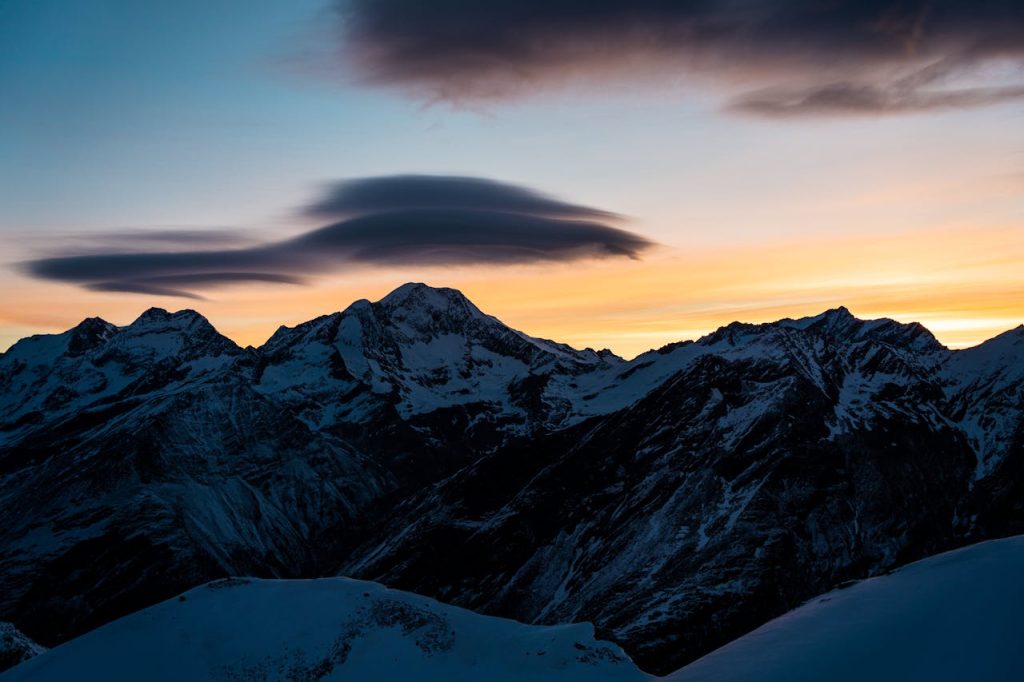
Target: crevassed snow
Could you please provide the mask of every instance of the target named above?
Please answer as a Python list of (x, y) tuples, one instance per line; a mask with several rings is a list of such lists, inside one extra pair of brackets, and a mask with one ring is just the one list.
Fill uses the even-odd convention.
[(664, 682), (909, 682), (1015, 682), (1024, 676), (1024, 580), (1024, 536), (982, 543), (913, 563), (891, 574), (866, 580), (817, 598), (668, 676)]
[(536, 626), (480, 615), (412, 594), (386, 589), (374, 583), (335, 578), (293, 581), (232, 579), (212, 583), (107, 625), (19, 665), (3, 676), (3, 681), (144, 680), (301, 680), (491, 682), (565, 680), (621, 682), (648, 680), (615, 645), (595, 640), (590, 625)]

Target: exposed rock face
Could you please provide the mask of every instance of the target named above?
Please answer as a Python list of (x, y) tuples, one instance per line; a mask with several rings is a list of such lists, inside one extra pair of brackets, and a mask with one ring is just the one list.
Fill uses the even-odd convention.
[(10, 623), (0, 621), (0, 672), (26, 661), (45, 651), (45, 649), (28, 638)]
[(240, 349), (195, 313), (152, 310), (122, 329), (92, 318), (65, 334), (24, 339), (0, 358), (0, 505), (9, 521), (0, 528), (0, 615), (49, 645), (209, 579), (234, 574), (286, 577), (344, 574), (374, 579), (490, 613), (543, 623), (590, 619), (649, 670), (668, 671), (829, 588), (972, 540), (1024, 531), (1024, 327), (965, 351), (947, 351), (920, 325), (858, 320), (844, 309), (765, 325), (732, 324), (696, 342), (677, 343), (630, 360), (528, 337), (487, 316), (454, 290), (407, 284), (376, 304), (361, 300), (342, 312), (278, 331), (261, 349)]

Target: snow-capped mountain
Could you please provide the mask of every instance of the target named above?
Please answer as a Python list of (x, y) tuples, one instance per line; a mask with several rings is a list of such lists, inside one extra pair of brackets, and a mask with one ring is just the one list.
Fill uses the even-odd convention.
[(573, 411), (573, 378), (623, 364), (621, 359), (608, 352), (581, 351), (520, 333), (483, 313), (458, 291), (408, 283), (378, 302), (357, 301), (343, 311), (293, 327), (279, 329), (261, 349), (256, 389), (289, 405), (313, 429), (351, 433), (377, 429), (380, 421), (397, 419), (409, 438), (451, 448), (453, 438), (471, 449), (472, 456), (519, 436), (560, 425)]
[(50, 422), (114, 397), (144, 396), (172, 384), (189, 384), (213, 372), (241, 352), (233, 342), (219, 334), (203, 317), (190, 310), (171, 314), (159, 309), (151, 309), (125, 328), (118, 328), (98, 318), (89, 318), (63, 334), (34, 336), (19, 341), (0, 357), (0, 414), (4, 415), (0, 443), (9, 442), (43, 422)]
[(697, 341), (674, 344), (626, 361), (606, 351), (579, 350), (519, 333), (480, 311), (457, 291), (410, 283), (378, 302), (358, 301), (343, 311), (279, 331), (261, 348), (238, 348), (194, 312), (149, 311), (126, 328), (91, 319), (64, 334), (26, 338), (0, 357), (0, 505), (9, 521), (0, 528), (0, 616), (48, 646), (211, 579), (242, 573), (272, 578), (341, 575), (368, 578), (489, 613), (541, 624), (588, 620), (649, 670), (667, 672), (831, 588), (970, 541), (1024, 531), (1024, 327), (965, 351), (948, 351), (921, 325), (859, 320), (842, 308), (808, 318), (757, 325), (733, 323)]
[(476, 614), (415, 595), (382, 588), (376, 584), (339, 578), (289, 581), (230, 578), (208, 584), (104, 626), (21, 665), (4, 675), (3, 680), (64, 682), (74, 680), (139, 681), (346, 680), (468, 682), (488, 681), (641, 682), (647, 679), (614, 644), (594, 640), (593, 628), (587, 625), (533, 626)]

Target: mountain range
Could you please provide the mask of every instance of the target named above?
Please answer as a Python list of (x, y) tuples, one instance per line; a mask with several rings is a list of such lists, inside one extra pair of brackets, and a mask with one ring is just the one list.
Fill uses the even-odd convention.
[(277, 578), (341, 576), (371, 580), (487, 614), (541, 624), (588, 621), (650, 673), (667, 673), (835, 587), (965, 544), (1024, 532), (1024, 326), (968, 350), (948, 350), (922, 325), (856, 318), (844, 308), (768, 324), (733, 323), (697, 340), (671, 344), (627, 361), (608, 351), (580, 350), (520, 333), (481, 311), (456, 290), (407, 283), (378, 302), (358, 301), (344, 310), (277, 332), (260, 348), (239, 348), (194, 311), (149, 310), (124, 328), (93, 317), (62, 334), (28, 337), (0, 356), (0, 619), (48, 647), (214, 579), (239, 575)]

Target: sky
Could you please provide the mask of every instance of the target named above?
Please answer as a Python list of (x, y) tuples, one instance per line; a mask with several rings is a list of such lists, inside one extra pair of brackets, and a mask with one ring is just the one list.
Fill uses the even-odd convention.
[(196, 309), (236, 342), (258, 345), (276, 329), (344, 308), (358, 298), (378, 299), (406, 280), (459, 288), (481, 308), (529, 334), (630, 355), (674, 341), (697, 337), (733, 320), (758, 322), (817, 313), (843, 304), (858, 316), (922, 322), (950, 347), (970, 346), (1024, 322), (1024, 5), (1003, 1), (784, 0), (469, 2), (465, 0), (181, 0), (171, 4), (121, 0), (0, 0), (0, 349), (29, 334), (61, 331), (92, 315), (125, 325), (150, 306)]

